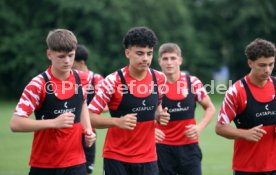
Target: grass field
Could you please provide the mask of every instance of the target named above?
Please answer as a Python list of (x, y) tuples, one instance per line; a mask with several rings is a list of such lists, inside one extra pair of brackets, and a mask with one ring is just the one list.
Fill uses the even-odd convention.
[[(29, 170), (29, 166), (28, 165), (31, 147), (32, 137), (32, 133), (12, 133), (9, 128), (9, 121), (12, 115), (13, 110), (17, 102), (6, 102), (0, 101), (0, 169), (0, 175), (27, 175)], [(233, 146), (233, 141), (225, 139), (216, 135), (214, 131), (215, 121), (216, 123), (217, 114), (214, 119), (201, 136), (200, 139), (200, 144), (203, 154), (202, 169), (203, 167), (203, 175), (232, 175), (231, 166)], [(95, 171), (92, 175), (102, 175), (102, 159), (101, 155), (102, 151), (102, 147), (106, 131), (105, 129), (103, 130), (97, 130), (97, 155), (96, 160)], [(220, 106), (222, 101), (223, 96), (211, 96), (214, 103), (218, 112)], [(199, 119), (202, 115), (202, 111), (198, 105), (196, 116)]]

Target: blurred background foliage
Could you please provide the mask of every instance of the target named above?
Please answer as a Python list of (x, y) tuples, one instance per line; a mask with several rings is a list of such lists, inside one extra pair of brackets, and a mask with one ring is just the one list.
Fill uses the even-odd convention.
[[(159, 40), (159, 45), (165, 42), (176, 42), (181, 46), (184, 60), (182, 68), (199, 77), (204, 83), (209, 82), (213, 77), (213, 73), (223, 66), (227, 66), (230, 71), (230, 78), (234, 81), (242, 77), (248, 70), (247, 61), (244, 55), (244, 47), (257, 37), (276, 42), (276, 0), (241, 0), (237, 1), (227, 0), (144, 0), (135, 1), (125, 0), (24, 0), (17, 1), (13, 0), (0, 0), (0, 19), (1, 23), (0, 32), (0, 98), (18, 98), (26, 84), (36, 75), (45, 70), (50, 64), (46, 56), (46, 37), (49, 31), (55, 28), (67, 28), (75, 33), (80, 43), (86, 45), (90, 51), (90, 58), (88, 64), (93, 71), (106, 75), (127, 64), (122, 44), (122, 38), (129, 28), (136, 26), (147, 26), (155, 31)], [(157, 63), (157, 48), (156, 48), (152, 68), (160, 69)]]

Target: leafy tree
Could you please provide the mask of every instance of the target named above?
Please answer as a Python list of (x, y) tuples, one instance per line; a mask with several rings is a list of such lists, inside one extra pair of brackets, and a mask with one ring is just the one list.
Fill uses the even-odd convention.
[[(156, 32), (159, 40), (159, 45), (165, 42), (177, 42), (182, 49), (184, 60), (182, 68), (199, 77), (205, 82), (209, 82), (212, 77), (212, 72), (222, 65), (229, 66), (232, 80), (240, 78), (248, 71), (244, 54), (244, 47), (258, 36), (275, 42), (276, 36), (274, 35), (276, 28), (274, 21), (276, 13), (276, 1), (270, 0), (245, 0), (241, 1), (219, 0), (189, 0), (185, 1), (179, 0), (142, 0), (138, 1), (120, 0), (24, 0), (13, 2), (13, 0), (1, 0), (0, 5), (0, 18), (2, 25), (0, 29), (1, 44), (0, 49), (0, 80), (3, 84), (0, 88), (0, 97), (17, 98), (31, 78), (47, 68), (50, 62), (47, 60), (45, 40), (49, 30), (56, 28), (67, 28), (75, 33), (80, 43), (87, 45), (91, 54), (88, 64), (92, 70), (106, 75), (127, 64), (127, 60), (124, 56), (124, 50), (122, 44), (122, 38), (129, 28), (136, 26), (148, 26)], [(155, 69), (159, 69), (157, 62), (157, 48), (156, 48), (152, 65)]]

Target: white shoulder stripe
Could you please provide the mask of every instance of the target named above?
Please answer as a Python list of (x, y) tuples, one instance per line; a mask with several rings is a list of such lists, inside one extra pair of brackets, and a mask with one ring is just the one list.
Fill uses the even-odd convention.
[(222, 120), (224, 120), (226, 124), (230, 124), (229, 118), (224, 114), (221, 114), (220, 117), (224, 119)]
[[(18, 105), (23, 104), (28, 106), (32, 106), (31, 107), (34, 112), (35, 108), (33, 104), (26, 94), (24, 92), (22, 96), (27, 100), (22, 100), (22, 97), (20, 100), (18, 104)], [(38, 105), (38, 101), (36, 101), (37, 106)]]
[(21, 108), (17, 106), (16, 108), (16, 112), (14, 112), (15, 115), (28, 117), (27, 113)]

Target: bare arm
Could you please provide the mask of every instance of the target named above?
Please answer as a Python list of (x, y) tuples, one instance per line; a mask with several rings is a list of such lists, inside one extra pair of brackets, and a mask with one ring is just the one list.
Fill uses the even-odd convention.
[(90, 120), (89, 113), (86, 102), (84, 102), (82, 106), (81, 119), (81, 121), (83, 128), (85, 132), (85, 138), (86, 146), (88, 147), (92, 146), (92, 145), (96, 140), (96, 135), (93, 133)]
[(91, 122), (90, 123), (89, 113), (86, 102), (84, 102), (82, 106), (81, 119), (81, 123), (83, 127), (83, 129), (86, 131), (90, 131), (88, 132), (92, 131)]
[(206, 126), (210, 123), (213, 118), (215, 114), (215, 108), (209, 96), (205, 97), (201, 102), (199, 102), (203, 109), (204, 109), (204, 113), (203, 118), (198, 125), (200, 132), (201, 134), (201, 131), (205, 129)]
[(118, 118), (114, 117), (109, 117), (100, 115), (89, 111), (91, 122), (93, 127), (96, 128), (100, 129), (107, 128), (116, 127), (124, 129), (132, 130), (135, 128), (137, 121), (136, 113), (131, 114), (127, 114), (124, 116)]
[(203, 110), (204, 108), (204, 113), (203, 118), (199, 123), (198, 125), (189, 125), (185, 127), (189, 128), (183, 133), (190, 139), (194, 139), (199, 136), (209, 123), (210, 123), (214, 116), (215, 112), (215, 108), (209, 96), (206, 96), (203, 100), (198, 103), (202, 106)]
[(13, 132), (31, 132), (45, 129), (52, 128), (69, 128), (73, 126), (74, 122), (74, 114), (70, 113), (64, 113), (54, 119), (42, 120), (37, 120), (17, 115), (14, 114), (10, 121), (10, 127)]
[(263, 128), (262, 130), (262, 125), (257, 126), (250, 129), (239, 129), (234, 127), (229, 124), (224, 124), (217, 122), (215, 130), (217, 134), (223, 137), (230, 139), (245, 139), (249, 141), (253, 141), (255, 142), (259, 141), (266, 132)]

